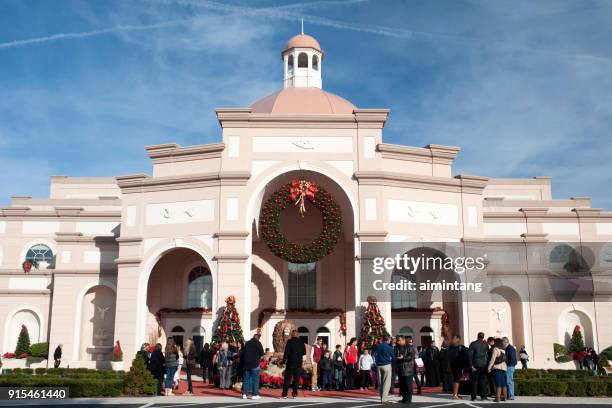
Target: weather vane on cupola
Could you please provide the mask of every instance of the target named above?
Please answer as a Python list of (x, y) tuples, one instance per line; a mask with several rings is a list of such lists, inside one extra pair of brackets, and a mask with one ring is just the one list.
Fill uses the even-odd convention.
[(301, 19), (301, 34), (304, 35), (304, 20), (302, 16)]

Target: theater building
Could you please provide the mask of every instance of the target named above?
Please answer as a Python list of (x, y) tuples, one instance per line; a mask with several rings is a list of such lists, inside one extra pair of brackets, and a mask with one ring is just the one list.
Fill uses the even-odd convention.
[[(260, 328), (264, 345), (272, 348), (272, 332), (277, 321), (290, 320), (299, 328), (300, 336), (310, 342), (322, 335), (331, 344), (341, 344), (358, 335), (364, 303), (359, 295), (360, 244), (364, 242), (433, 241), (462, 243), (490, 239), (502, 242), (608, 241), (612, 239), (612, 213), (591, 207), (589, 198), (552, 199), (550, 178), (500, 179), (453, 173), (453, 161), (460, 152), (458, 147), (431, 144), (424, 147), (389, 144), (382, 140), (389, 109), (358, 108), (347, 100), (322, 89), (326, 55), (315, 38), (302, 34), (291, 38), (282, 51), (278, 69), (284, 78), (279, 90), (245, 107), (216, 109), (221, 132), (217, 143), (187, 146), (171, 143), (144, 147), (152, 163), (152, 173), (100, 178), (52, 176), (49, 198), (12, 197), (10, 205), (0, 210), (0, 352), (13, 352), (22, 323), (27, 326), (32, 343), (48, 341), (52, 351), (60, 342), (64, 348), (64, 366), (108, 367), (115, 339), (121, 341), (127, 366), (143, 342), (165, 342), (167, 337), (194, 338), (198, 346), (211, 340), (217, 318), (228, 296), (234, 296), (246, 338)], [(445, 314), (453, 331), (471, 339), (481, 330), (492, 335), (508, 335), (516, 345), (526, 344), (533, 367), (555, 367), (552, 342), (565, 343), (575, 324), (583, 326), (586, 344), (599, 350), (612, 345), (612, 327), (609, 323), (612, 305), (606, 302), (532, 303), (509, 287), (500, 287), (497, 304), (471, 303), (441, 296), (422, 299), (400, 294), (380, 306), (391, 333), (413, 334), (418, 345), (441, 341), (441, 325)], [(265, 238), (266, 202), (293, 180), (310, 181), (328, 194), (341, 213), (332, 252), (297, 263), (270, 248)], [(278, 230), (289, 241), (308, 245), (326, 228), (321, 210), (306, 199), (304, 215), (292, 204), (280, 209)], [(26, 273), (22, 263), (34, 259), (39, 264)], [(612, 250), (601, 261), (612, 261)]]

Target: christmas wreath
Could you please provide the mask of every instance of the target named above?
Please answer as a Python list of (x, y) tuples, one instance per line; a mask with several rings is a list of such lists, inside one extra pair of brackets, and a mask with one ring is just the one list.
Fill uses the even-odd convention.
[[(341, 210), (331, 194), (311, 181), (299, 180), (294, 180), (272, 194), (272, 195), (263, 206), (260, 221), (263, 239), (274, 254), (288, 262), (299, 263), (308, 263), (317, 261), (332, 253), (341, 237), (342, 219)], [(302, 244), (289, 241), (280, 231), (280, 217), (282, 212), (288, 205), (293, 204), (299, 207), (299, 212), (303, 217), (306, 199), (315, 207), (320, 210), (323, 216), (323, 225), (319, 237), (307, 244)]]

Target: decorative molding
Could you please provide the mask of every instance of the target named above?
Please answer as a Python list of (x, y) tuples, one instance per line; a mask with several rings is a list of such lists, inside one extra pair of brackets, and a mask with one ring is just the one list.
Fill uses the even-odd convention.
[(113, 262), (118, 265), (140, 265), (142, 261), (140, 258), (118, 258)]
[(245, 254), (218, 254), (213, 257), (213, 260), (218, 262), (221, 263), (242, 263), (246, 261), (249, 257), (249, 255)]
[(377, 145), (377, 149), (383, 158), (420, 162), (440, 164), (450, 165), (457, 155), (460, 150), (459, 147), (430, 144), (422, 148), (391, 144), (381, 143)]
[(205, 199), (194, 201), (184, 201), (157, 203), (150, 203), (145, 206), (145, 225), (163, 225), (187, 223), (202, 222), (210, 222), (214, 220), (215, 216), (215, 210), (216, 204), (214, 199)]
[(382, 185), (406, 188), (422, 189), (427, 190), (477, 194), (481, 195), (486, 185), (486, 178), (475, 176), (470, 176), (462, 175), (452, 178), (418, 175), (384, 171), (365, 171), (361, 170), (355, 172), (354, 176), (358, 181), (360, 185), (373, 185), (378, 186)]
[(116, 178), (117, 182), (123, 193), (137, 193), (157, 191), (164, 191), (226, 185), (243, 186), (247, 183), (251, 176), (250, 172), (240, 171), (224, 171), (220, 172), (200, 173), (196, 174), (164, 177), (151, 177), (141, 174), (130, 176), (121, 176)]
[(365, 242), (375, 242), (384, 241), (388, 234), (388, 232), (386, 231), (360, 231), (355, 233), (355, 235), (360, 241)]
[(224, 143), (218, 143), (183, 147), (175, 143), (170, 143), (166, 144), (162, 144), (144, 147), (151, 159), (153, 164), (158, 164), (197, 160), (201, 160), (213, 158), (220, 158), (225, 147)]
[(113, 236), (93, 236), (89, 235), (85, 236), (79, 232), (56, 232), (55, 235), (56, 235), (55, 240), (58, 243), (86, 244), (98, 243), (115, 244), (116, 238)]
[(250, 235), (248, 231), (219, 231), (212, 236), (215, 238), (230, 240), (241, 240), (246, 238)]
[(12, 297), (15, 296), (49, 296), (51, 295), (51, 291), (47, 289), (48, 290), (12, 290), (0, 289), (0, 295)]
[(137, 246), (141, 244), (144, 238), (140, 237), (118, 237), (114, 240), (122, 246)]

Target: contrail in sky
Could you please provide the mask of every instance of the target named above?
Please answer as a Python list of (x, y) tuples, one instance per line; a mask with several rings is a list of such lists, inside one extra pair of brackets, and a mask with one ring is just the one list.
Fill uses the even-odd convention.
[[(427, 32), (352, 23), (338, 20), (329, 19), (313, 15), (299, 14), (287, 10), (305, 8), (312, 8), (335, 5), (346, 5), (360, 3), (368, 0), (324, 0), (312, 2), (295, 3), (283, 6), (260, 8), (255, 8), (235, 5), (206, 0), (202, 1), (192, 0), (151, 0), (154, 2), (169, 5), (180, 5), (238, 14), (246, 16), (254, 16), (294, 22), (299, 22), (303, 16), (307, 24), (322, 26), (345, 30), (375, 34), (401, 39), (410, 39), (418, 37), (455, 42), (471, 46), (491, 46), (514, 51), (522, 51), (575, 60), (589, 60), (608, 63), (612, 62), (609, 58), (587, 54), (576, 54), (538, 49), (526, 46), (505, 43), (488, 40)], [(189, 18), (185, 18), (150, 24), (140, 25), (120, 25), (102, 29), (75, 33), (61, 33), (49, 36), (0, 43), (0, 49), (49, 42), (59, 40), (91, 37), (119, 32), (140, 31), (183, 25), (188, 22), (206, 18), (202, 16), (196, 16)]]

